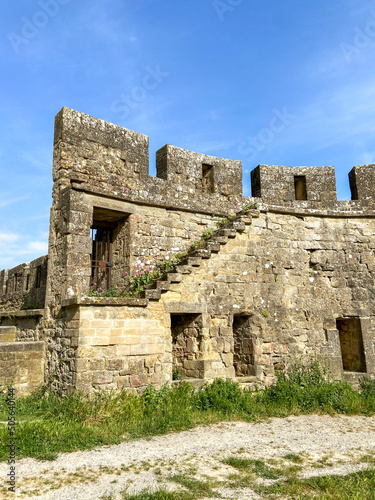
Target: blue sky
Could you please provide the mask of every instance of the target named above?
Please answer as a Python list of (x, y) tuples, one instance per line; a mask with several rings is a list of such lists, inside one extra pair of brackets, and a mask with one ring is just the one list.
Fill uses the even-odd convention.
[(155, 175), (155, 151), (167, 143), (195, 151), (243, 161), (244, 195), (250, 195), (250, 172), (258, 163), (295, 166), (310, 165), (335, 165), (339, 199), (350, 199), (347, 175), (353, 165), (375, 163), (375, 76), (374, 69), (375, 41), (375, 3), (364, 0), (314, 0), (188, 0), (19, 0), (2, 4), (0, 20), (0, 51), (2, 68), (0, 113), (0, 269), (9, 268), (47, 253), (47, 245), (52, 182), (52, 152), (54, 116), (64, 105), (150, 136), (150, 174)]

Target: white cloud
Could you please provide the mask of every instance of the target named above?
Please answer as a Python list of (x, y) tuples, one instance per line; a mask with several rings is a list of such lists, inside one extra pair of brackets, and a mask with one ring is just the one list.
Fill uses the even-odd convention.
[(25, 195), (25, 196), (15, 198), (11, 198), (6, 200), (0, 201), (0, 208), (2, 207), (9, 206), (7, 205), (13, 204), (26, 199), (30, 196), (29, 195)]
[(1, 247), (6, 246), (18, 240), (19, 237), (20, 236), (14, 233), (10, 233), (0, 232), (0, 248), (3, 248)]
[(48, 243), (44, 241), (32, 241), (27, 244), (27, 249), (31, 251), (37, 251), (46, 253), (48, 250)]
[(4, 231), (0, 231), (0, 270), (6, 268), (12, 268), (22, 263), (31, 261), (43, 255), (47, 254), (48, 250), (47, 236), (45, 233), (37, 234), (41, 239), (37, 240), (31, 238), (31, 235), (23, 235)]

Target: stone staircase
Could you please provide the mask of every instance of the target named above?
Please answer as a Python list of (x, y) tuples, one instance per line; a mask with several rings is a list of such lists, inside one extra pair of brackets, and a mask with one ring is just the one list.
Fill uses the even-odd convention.
[(229, 239), (234, 239), (238, 233), (242, 233), (246, 230), (246, 225), (251, 225), (252, 221), (252, 217), (260, 216), (257, 210), (249, 210), (248, 212), (239, 215), (234, 219), (226, 224), (215, 232), (212, 236), (204, 241), (204, 247), (195, 249), (189, 252), (187, 256), (172, 269), (164, 274), (161, 278), (145, 286), (145, 289), (140, 294), (141, 298), (157, 301), (161, 298), (161, 294), (169, 290), (172, 284), (178, 283), (182, 281), (184, 276), (192, 273), (195, 268), (199, 268), (204, 259), (208, 259), (214, 254), (218, 254), (223, 246), (226, 245)]

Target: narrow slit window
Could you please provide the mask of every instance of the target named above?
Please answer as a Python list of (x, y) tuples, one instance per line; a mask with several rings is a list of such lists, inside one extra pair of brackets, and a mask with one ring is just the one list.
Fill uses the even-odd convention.
[(214, 191), (214, 174), (213, 165), (203, 164), (202, 167), (202, 191), (206, 193), (213, 193)]
[(306, 178), (306, 177), (307, 176), (294, 176), (295, 200), (307, 200)]
[(40, 288), (41, 286), (41, 266), (37, 266), (36, 269), (35, 286), (35, 288)]

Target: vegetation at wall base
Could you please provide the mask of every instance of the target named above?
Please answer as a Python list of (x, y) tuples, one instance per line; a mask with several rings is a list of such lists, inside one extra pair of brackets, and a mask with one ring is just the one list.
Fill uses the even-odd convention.
[[(255, 421), (263, 418), (313, 413), (373, 415), (375, 411), (375, 380), (363, 378), (360, 391), (356, 391), (347, 383), (330, 379), (318, 363), (314, 362), (307, 366), (296, 365), (287, 373), (279, 374), (276, 384), (263, 391), (253, 392), (242, 390), (238, 384), (229, 380), (217, 379), (210, 385), (206, 385), (196, 392), (188, 382), (183, 381), (170, 387), (165, 385), (159, 392), (152, 386), (148, 386), (141, 397), (126, 391), (116, 392), (101, 391), (87, 396), (77, 392), (69, 396), (61, 396), (48, 392), (46, 388), (41, 388), (30, 396), (18, 398), (16, 403), (17, 426), (16, 431), (17, 457), (33, 457), (46, 460), (55, 458), (58, 452), (70, 452), (81, 449), (91, 449), (98, 446), (118, 443), (130, 439), (189, 429), (200, 424), (207, 424), (227, 420), (238, 420)], [(9, 452), (7, 424), (0, 424), (0, 460), (7, 460)], [(6, 387), (0, 394), (0, 421), (6, 422), (7, 418), (5, 401), (7, 390)]]

